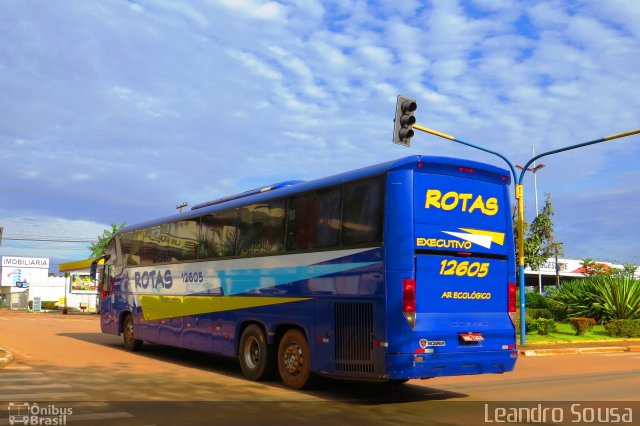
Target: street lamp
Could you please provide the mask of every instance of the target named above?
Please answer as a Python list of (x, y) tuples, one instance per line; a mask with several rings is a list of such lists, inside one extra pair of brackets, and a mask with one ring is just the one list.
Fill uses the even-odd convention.
[[(531, 167), (526, 168), (527, 171), (531, 171), (534, 175), (534, 184), (535, 202), (535, 206), (536, 218), (539, 214), (538, 193), (537, 184), (537, 172), (546, 166), (542, 163), (536, 165), (534, 161)], [(538, 266), (538, 277), (539, 293), (542, 294), (542, 287), (541, 272)], [(521, 164), (516, 164), (516, 168), (524, 171), (525, 170), (524, 166), (520, 165)], [(535, 157), (535, 152), (532, 146), (532, 152)], [(524, 238), (524, 235), (521, 237)]]
[(525, 283), (524, 276), (524, 254), (523, 256), (524, 244), (523, 238), (524, 224), (523, 189), (522, 184), (524, 176), (530, 165), (534, 164), (536, 160), (546, 156), (596, 144), (626, 137), (633, 135), (640, 134), (640, 128), (634, 130), (588, 141), (545, 152), (531, 158), (523, 167), (519, 177), (516, 183), (516, 190), (518, 205), (518, 213), (519, 217), (518, 224), (520, 238), (518, 239), (519, 259), (518, 275), (519, 281), (521, 308), (521, 345), (526, 345), (525, 297), (524, 292)]

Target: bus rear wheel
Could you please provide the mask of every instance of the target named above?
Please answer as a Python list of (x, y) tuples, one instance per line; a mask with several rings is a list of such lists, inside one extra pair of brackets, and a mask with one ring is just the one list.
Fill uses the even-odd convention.
[(136, 339), (134, 334), (133, 319), (131, 315), (127, 315), (124, 320), (122, 331), (123, 337), (124, 347), (131, 351), (137, 351), (141, 349), (143, 342), (142, 340)]
[(285, 333), (280, 341), (278, 352), (278, 368), (281, 379), (285, 386), (294, 389), (303, 389), (309, 387), (311, 383), (310, 378), (310, 354), (308, 344), (305, 337), (302, 332), (296, 329), (291, 329)]
[(243, 374), (247, 379), (258, 381), (268, 379), (272, 377), (275, 369), (275, 362), (272, 346), (268, 344), (265, 334), (259, 326), (251, 324), (242, 332), (239, 349), (239, 360)]

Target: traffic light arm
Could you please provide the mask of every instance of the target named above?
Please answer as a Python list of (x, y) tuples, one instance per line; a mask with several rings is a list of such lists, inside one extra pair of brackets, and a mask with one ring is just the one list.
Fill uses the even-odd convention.
[(516, 177), (516, 172), (514, 167), (510, 161), (506, 157), (501, 154), (497, 152), (474, 144), (457, 139), (453, 136), (431, 129), (425, 127), (414, 123), (413, 128), (424, 132), (465, 145), (488, 153), (495, 155), (499, 157), (507, 163), (512, 174), (515, 183)]
[(542, 153), (538, 155), (533, 157), (524, 165), (517, 183), (522, 183), (524, 175), (526, 170), (532, 163), (541, 158), (549, 155), (558, 153), (603, 142), (634, 135), (640, 133), (640, 129), (637, 129), (630, 131), (609, 136), (573, 145), (550, 151)]
[(414, 128), (418, 130), (438, 136), (444, 138), (451, 140), (456, 140), (453, 136), (430, 129), (417, 124), (414, 124)]

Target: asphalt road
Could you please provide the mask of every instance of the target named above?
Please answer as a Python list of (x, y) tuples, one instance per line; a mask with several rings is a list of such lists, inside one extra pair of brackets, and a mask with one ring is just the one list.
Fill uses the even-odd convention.
[[(147, 343), (141, 352), (133, 353), (123, 350), (119, 337), (101, 334), (97, 316), (84, 316), (14, 312), (0, 310), (0, 346), (13, 352), (16, 361), (0, 371), (0, 425), (9, 424), (9, 414), (18, 410), (17, 403), (39, 404), (33, 412), (43, 417), (61, 417), (64, 410), (71, 410), (63, 420), (72, 424), (102, 425), (185, 424), (336, 424), (479, 424), (497, 422), (508, 407), (527, 407), (558, 416), (562, 413), (565, 424), (577, 424), (593, 415), (608, 415), (610, 420), (631, 410), (635, 423), (640, 417), (640, 352), (568, 355), (544, 357), (520, 357), (514, 372), (505, 374), (440, 378), (410, 382), (399, 387), (324, 379), (312, 391), (293, 391), (276, 382), (256, 383), (244, 379), (235, 360)], [(548, 424), (561, 424), (547, 417)]]

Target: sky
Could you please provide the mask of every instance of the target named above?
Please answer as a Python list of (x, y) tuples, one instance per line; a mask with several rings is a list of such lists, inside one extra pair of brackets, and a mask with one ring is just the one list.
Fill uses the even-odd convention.
[[(284, 180), (308, 180), (416, 154), (458, 157), (505, 166), (500, 158), (418, 131), (409, 148), (391, 143), (396, 99), (399, 94), (417, 99), (417, 123), (502, 153), (514, 163), (522, 164), (538, 153), (640, 128), (640, 3), (626, 0), (558, 1), (476, 0), (411, 1), (217, 0), (55, 1), (1, 0), (0, 7), (0, 225), (5, 230), (0, 255), (49, 257), (53, 273), (59, 263), (89, 258), (88, 244), (112, 224), (132, 224), (176, 213), (178, 202), (194, 204)], [(543, 158), (537, 181), (539, 204), (549, 192), (554, 209), (555, 236), (564, 244), (565, 256), (640, 264), (640, 134)], [(528, 221), (535, 215), (533, 174), (524, 177)]]

